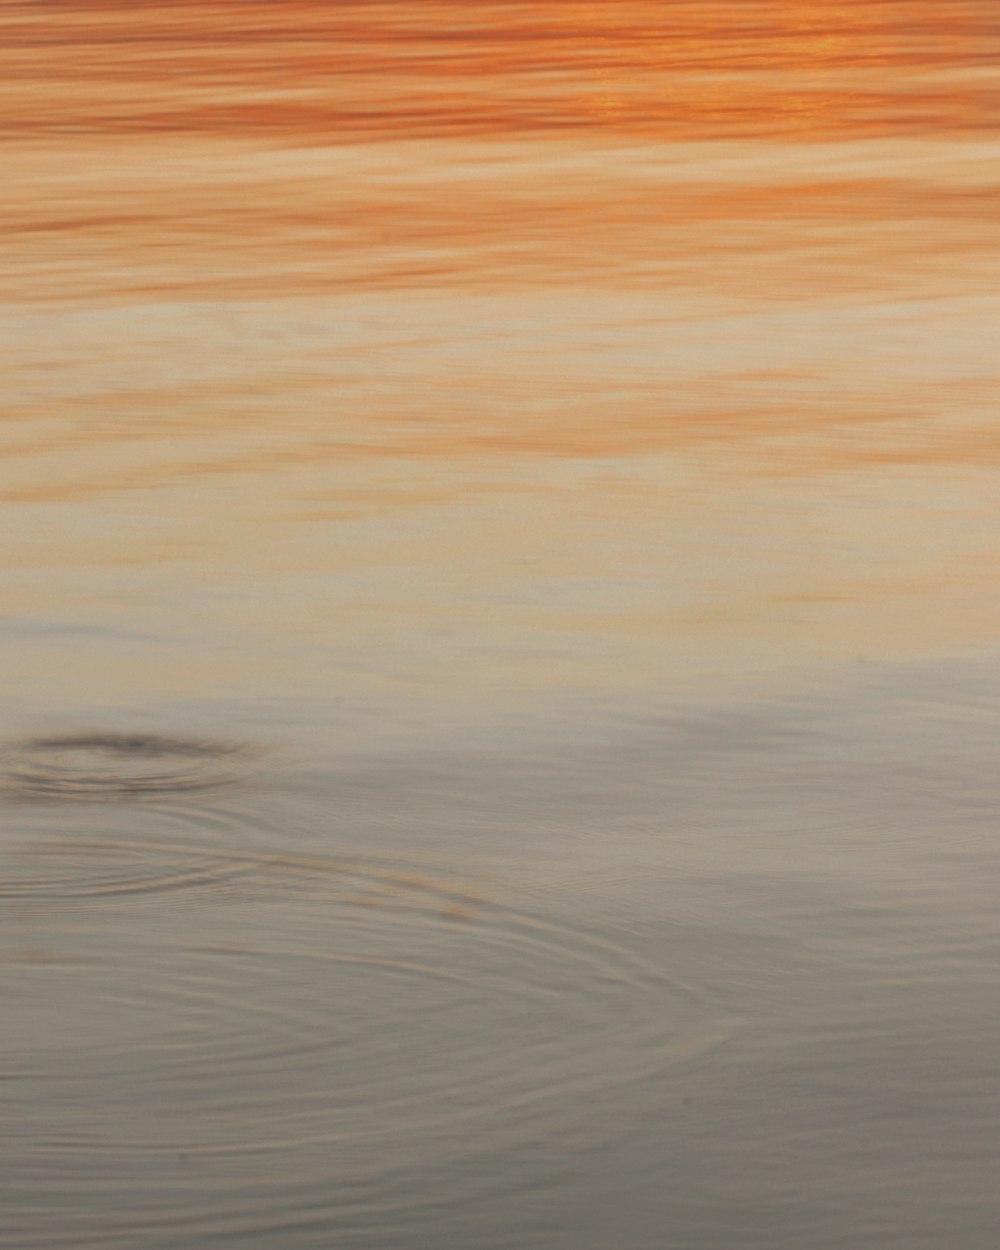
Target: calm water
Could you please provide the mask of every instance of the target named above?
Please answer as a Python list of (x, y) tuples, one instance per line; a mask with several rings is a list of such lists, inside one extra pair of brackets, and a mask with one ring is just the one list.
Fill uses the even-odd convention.
[(0, 1245), (5, 1250), (610, 1250), (994, 1250), (1000, 1217), (1000, 844), (1000, 516), (996, 513), (1000, 22), (987, 0), (615, 0), (404, 0), (6, 4), (1, 9), (0, 552)]

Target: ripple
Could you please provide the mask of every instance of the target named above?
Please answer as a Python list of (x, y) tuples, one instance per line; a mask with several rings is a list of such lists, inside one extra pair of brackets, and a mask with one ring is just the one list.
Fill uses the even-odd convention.
[[(61, 1077), (73, 1081), (114, 1079), (118, 1101), (132, 1081), (140, 1105), (153, 1089), (163, 1104), (157, 1124), (126, 1109), (130, 1148), (177, 1149), (212, 1155), (244, 1154), (368, 1139), (415, 1145), (498, 1107), (517, 1124), (539, 1103), (598, 1096), (604, 1089), (647, 1076), (690, 1052), (693, 1039), (706, 1040), (694, 992), (619, 944), (506, 907), (467, 901), (465, 919), (454, 919), (457, 893), (418, 880), (378, 903), (369, 892), (389, 886), (375, 872), (337, 867), (338, 887), (321, 905), (299, 906), (293, 919), (285, 903), (259, 894), (234, 922), (200, 925), (200, 941), (139, 942), (86, 975), (93, 987), (76, 1018), (72, 1062)], [(248, 1138), (243, 1120), (230, 1123), (224, 1108), (236, 1104), (254, 1121), (255, 1133)], [(29, 1057), (36, 1067), (42, 1058), (36, 1041)], [(55, 1063), (65, 1046), (56, 1030)], [(259, 863), (257, 871), (268, 876), (276, 865)]]
[(151, 894), (185, 888), (215, 886), (232, 880), (248, 869), (248, 865), (236, 858), (209, 853), (200, 854), (185, 848), (89, 839), (81, 841), (56, 840), (6, 847), (2, 860), (4, 872), (0, 884), (0, 900), (28, 902), (99, 899), (141, 894)]
[[(32, 1132), (19, 1145), (16, 1179), (25, 1201), (42, 1210), (54, 1175), (70, 1179), (91, 1205), (131, 1193), (165, 1240), (190, 1238), (224, 1225), (237, 1240), (287, 1228), (305, 1193), (328, 1231), (350, 1210), (359, 1228), (377, 1216), (406, 1227), (434, 1197), (430, 1191), (399, 1196), (394, 1177), (457, 1167), (473, 1148), (509, 1179), (540, 1143), (558, 1144), (574, 1134), (598, 1146), (630, 1104), (641, 1105), (651, 1082), (709, 1049), (722, 1037), (705, 998), (620, 932), (520, 905), (423, 867), (311, 856), (195, 849), (172, 842), (91, 841), (34, 848), (34, 870), (15, 887), (27, 897), (63, 892), (90, 899), (86, 924), (69, 919), (62, 940), (48, 926), (44, 960), (25, 956), (39, 937), (0, 929), (0, 965), (19, 1004), (5, 1051), (5, 1073)], [(45, 1244), (90, 1246), (80, 1230), (87, 1211), (68, 1200), (48, 1220)], [(111, 906), (115, 895), (144, 895), (142, 911)], [(119, 1244), (106, 1225), (93, 1245)], [(185, 887), (183, 914), (168, 890)]]
[(41, 737), (8, 746), (0, 758), (0, 774), (7, 790), (23, 798), (116, 799), (192, 791), (224, 785), (239, 778), (250, 755), (248, 748), (239, 744), (147, 734), (85, 733), (55, 737)]
[(171, 893), (171, 907), (179, 907), (178, 891), (186, 891), (192, 902), (236, 888), (236, 881), (260, 871), (255, 855), (242, 853), (234, 843), (261, 835), (259, 816), (247, 802), (210, 803), (171, 796), (156, 802), (146, 797), (139, 806), (132, 804), (25, 804), (8, 808), (0, 825), (0, 898), (9, 908), (59, 916), (68, 910), (94, 912), (118, 903)]

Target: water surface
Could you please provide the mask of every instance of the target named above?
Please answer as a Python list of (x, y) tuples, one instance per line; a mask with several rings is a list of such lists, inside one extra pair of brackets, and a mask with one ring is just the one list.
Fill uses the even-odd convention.
[(111, 3), (7, 4), (0, 18), (3, 257), (0, 455), (0, 985), (2, 989), (0, 1243), (6, 1250), (510, 1249), (873, 1250), (995, 1246), (997, 1066), (997, 559), (997, 14), (983, 1), (532, 2)]

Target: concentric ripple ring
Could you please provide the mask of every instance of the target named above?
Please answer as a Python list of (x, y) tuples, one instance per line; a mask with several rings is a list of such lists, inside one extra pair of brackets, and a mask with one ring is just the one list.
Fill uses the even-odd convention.
[(94, 732), (62, 736), (40, 737), (11, 745), (0, 753), (0, 777), (6, 790), (22, 798), (48, 799), (53, 798), (111, 800), (118, 798), (186, 792), (227, 784), (240, 776), (251, 752), (242, 744), (161, 735)]

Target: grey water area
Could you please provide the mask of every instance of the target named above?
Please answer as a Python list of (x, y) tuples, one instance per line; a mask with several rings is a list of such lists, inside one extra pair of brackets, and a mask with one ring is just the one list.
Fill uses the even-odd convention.
[(844, 1250), (849, 1247), (993, 1248), (1000, 1219), (998, 1188), (1000, 886), (997, 656), (849, 667), (810, 688), (710, 705), (577, 704), (573, 712), (397, 743), (356, 742), (284, 712), (233, 708), (182, 733), (182, 709), (163, 710), (164, 731), (112, 723), (20, 736), (7, 709), (0, 822), (0, 985), (2, 989), (0, 1244), (7, 1250), (327, 1250), (331, 1247), (580, 1250), (663, 1247)]

